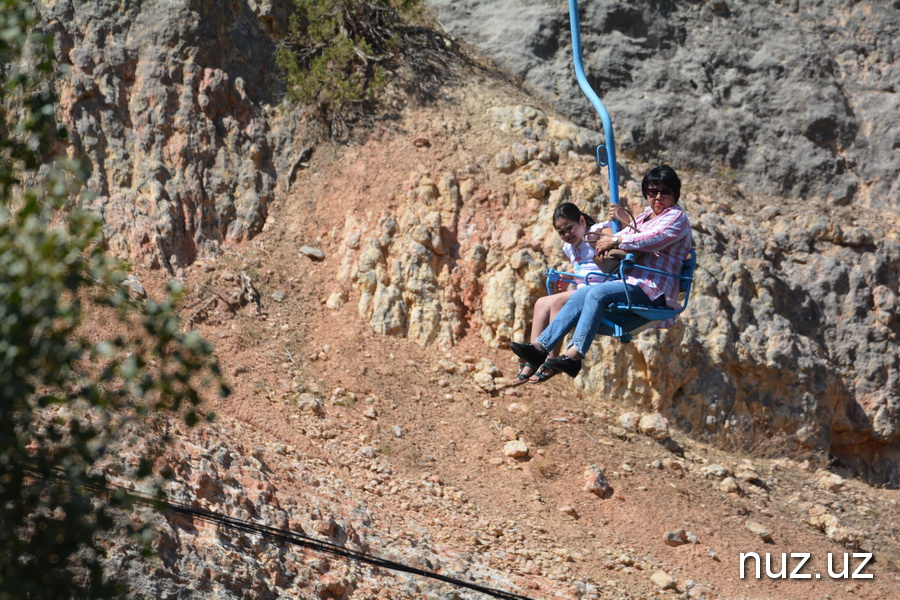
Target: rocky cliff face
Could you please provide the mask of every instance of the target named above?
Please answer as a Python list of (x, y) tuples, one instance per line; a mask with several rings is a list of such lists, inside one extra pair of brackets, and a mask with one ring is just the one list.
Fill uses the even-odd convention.
[[(662, 156), (686, 176), (685, 207), (692, 218), (700, 259), (694, 298), (682, 322), (669, 331), (645, 333), (628, 347), (602, 341), (578, 385), (594, 400), (613, 395), (671, 414), (683, 429), (738, 445), (775, 437), (796, 450), (832, 452), (879, 481), (900, 482), (900, 358), (897, 351), (900, 264), (894, 196), (897, 190), (896, 10), (883, 3), (792, 5), (725, 2), (657, 3), (645, 11), (636, 3), (585, 2), (583, 20), (588, 69), (613, 116), (621, 146), (623, 195), (637, 202), (636, 180), (651, 162)], [(300, 156), (298, 116), (271, 108), (277, 85), (271, 54), (281, 15), (277, 2), (187, 0), (163, 3), (41, 1), (45, 25), (57, 33), (57, 53), (71, 71), (61, 83), (61, 116), (71, 127), (74, 151), (87, 156), (93, 169), (90, 182), (113, 250), (171, 271), (226, 244), (244, 241), (260, 232), (277, 193)], [(340, 279), (346, 285), (329, 302), (357, 301), (359, 315), (381, 334), (411, 337), (423, 344), (451, 345), (472, 334), (497, 347), (527, 335), (531, 306), (543, 290), (541, 271), (557, 264), (558, 242), (548, 219), (557, 202), (571, 199), (593, 214), (602, 214), (605, 195), (590, 154), (598, 136), (521, 100), (501, 102), (499, 94), (470, 110), (471, 119), (449, 117), (431, 126), (422, 143), (477, 148), (466, 153), (420, 158), (413, 144), (391, 159), (415, 172), (396, 181), (390, 197), (368, 199), (372, 210), (348, 216), (341, 236)], [(517, 8), (515, 21), (501, 3), (435, 2), (447, 27), (472, 40), (535, 90), (542, 91), (575, 119), (588, 124), (590, 107), (571, 78), (566, 14), (561, 6), (535, 2)], [(498, 374), (486, 370), (480, 387), (494, 390)], [(363, 174), (386, 165), (361, 165)]]
[(188, 0), (177, 2), (80, 2), (48, 0), (38, 3), (46, 27), (55, 33), (57, 56), (70, 70), (60, 89), (62, 118), (71, 131), (74, 151), (88, 159), (92, 170), (88, 187), (96, 194), (95, 208), (103, 214), (112, 250), (152, 264), (175, 268), (215, 249), (220, 243), (242, 241), (261, 231), (275, 190), (277, 158), (273, 154), (270, 99), (276, 86), (271, 29), (278, 26), (271, 2)]
[[(467, 334), (480, 334), (486, 343), (506, 344), (527, 329), (533, 300), (545, 292), (542, 274), (547, 268), (547, 257), (558, 254), (558, 238), (549, 220), (558, 203), (573, 200), (595, 215), (600, 212), (600, 185), (588, 174), (596, 172), (596, 166), (584, 156), (569, 152), (576, 142), (593, 137), (590, 132), (550, 117), (531, 107), (493, 107), (484, 115), (497, 129), (509, 131), (527, 128), (540, 142), (512, 135), (513, 143), (458, 169), (425, 165), (409, 176), (395, 202), (402, 209), (346, 221), (343, 244), (343, 266), (337, 277), (354, 283), (359, 293), (359, 315), (381, 334), (406, 336), (425, 344), (451, 345)], [(429, 131), (429, 144), (447, 144), (456, 136), (466, 136), (467, 126), (450, 116), (438, 130)], [(569, 135), (557, 143), (550, 140), (549, 130)]]
[[(724, 1), (655, 2), (581, 1), (580, 6), (585, 73), (612, 116), (617, 144), (627, 158), (653, 162), (661, 160), (710, 174), (735, 172), (738, 181), (749, 187), (791, 197), (817, 197), (841, 204), (863, 204), (879, 208), (897, 208), (897, 145), (900, 138), (897, 60), (900, 44), (892, 33), (900, 24), (896, 2), (784, 1), (763, 3)], [(542, 1), (429, 0), (450, 32), (475, 45), (534, 92), (580, 124), (598, 127), (596, 116), (574, 80), (567, 3)]]

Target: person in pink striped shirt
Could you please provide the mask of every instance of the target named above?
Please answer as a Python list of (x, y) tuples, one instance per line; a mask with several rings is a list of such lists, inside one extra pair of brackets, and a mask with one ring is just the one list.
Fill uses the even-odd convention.
[[(599, 333), (611, 333), (601, 321), (604, 310), (611, 304), (626, 301), (625, 285), (634, 304), (678, 307), (679, 279), (638, 269), (634, 269), (627, 274), (625, 282), (617, 280), (586, 286), (575, 291), (555, 317), (533, 344), (512, 343), (511, 348), (516, 355), (528, 362), (576, 377), (581, 368), (582, 362), (595, 336)], [(595, 245), (597, 258), (616, 248), (634, 253), (639, 264), (671, 273), (680, 273), (682, 265), (692, 246), (691, 226), (686, 215), (677, 203), (680, 195), (681, 182), (676, 172), (668, 164), (651, 168), (642, 180), (642, 195), (650, 206), (635, 218), (638, 232), (627, 230), (612, 236), (602, 237)], [(575, 331), (571, 342), (563, 354), (555, 358), (550, 358), (547, 349), (552, 349), (573, 327)], [(672, 326), (670, 321), (658, 325), (662, 327)]]

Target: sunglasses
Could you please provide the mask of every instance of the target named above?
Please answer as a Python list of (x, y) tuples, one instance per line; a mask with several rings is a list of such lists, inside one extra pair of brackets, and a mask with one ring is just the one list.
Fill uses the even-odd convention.
[(673, 194), (673, 190), (669, 189), (664, 189), (648, 187), (646, 191), (646, 195), (648, 198), (653, 197), (670, 198)]

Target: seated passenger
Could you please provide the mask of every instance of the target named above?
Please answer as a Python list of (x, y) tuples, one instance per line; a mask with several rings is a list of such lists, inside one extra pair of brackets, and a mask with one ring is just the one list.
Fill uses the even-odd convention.
[[(593, 245), (583, 240), (586, 233), (601, 230), (593, 218), (580, 210), (575, 204), (567, 202), (559, 205), (553, 213), (552, 222), (563, 243), (563, 251), (572, 263), (573, 267), (572, 273), (581, 276), (598, 269), (594, 261), (595, 250)], [(557, 283), (557, 293), (539, 298), (534, 305), (531, 333), (531, 343), (536, 342), (539, 335), (562, 307), (575, 290), (569, 290), (571, 282), (561, 278)], [(537, 369), (542, 361), (535, 363), (526, 360), (521, 365), (514, 386), (530, 381), (541, 382), (554, 375), (555, 371)], [(558, 353), (558, 349), (552, 347), (548, 356), (555, 357)], [(583, 287), (583, 283), (577, 287)]]

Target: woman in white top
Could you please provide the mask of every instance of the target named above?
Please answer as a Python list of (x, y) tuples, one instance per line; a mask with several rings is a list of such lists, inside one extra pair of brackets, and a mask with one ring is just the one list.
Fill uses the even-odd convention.
[[(581, 276), (597, 271), (597, 266), (594, 261), (595, 251), (593, 244), (583, 241), (585, 234), (589, 231), (599, 230), (601, 226), (591, 217), (579, 209), (575, 204), (566, 202), (558, 206), (553, 213), (553, 225), (563, 242), (563, 251), (573, 264), (573, 274)], [(538, 337), (563, 306), (574, 291), (569, 289), (571, 282), (562, 279), (557, 282), (557, 293), (539, 298), (534, 306), (531, 333), (531, 342), (535, 343)], [(536, 383), (544, 381), (553, 375), (554, 371), (538, 369), (540, 366), (527, 361), (520, 364), (520, 370), (513, 385), (517, 385), (530, 381)], [(556, 356), (559, 348), (554, 348), (549, 356)]]

